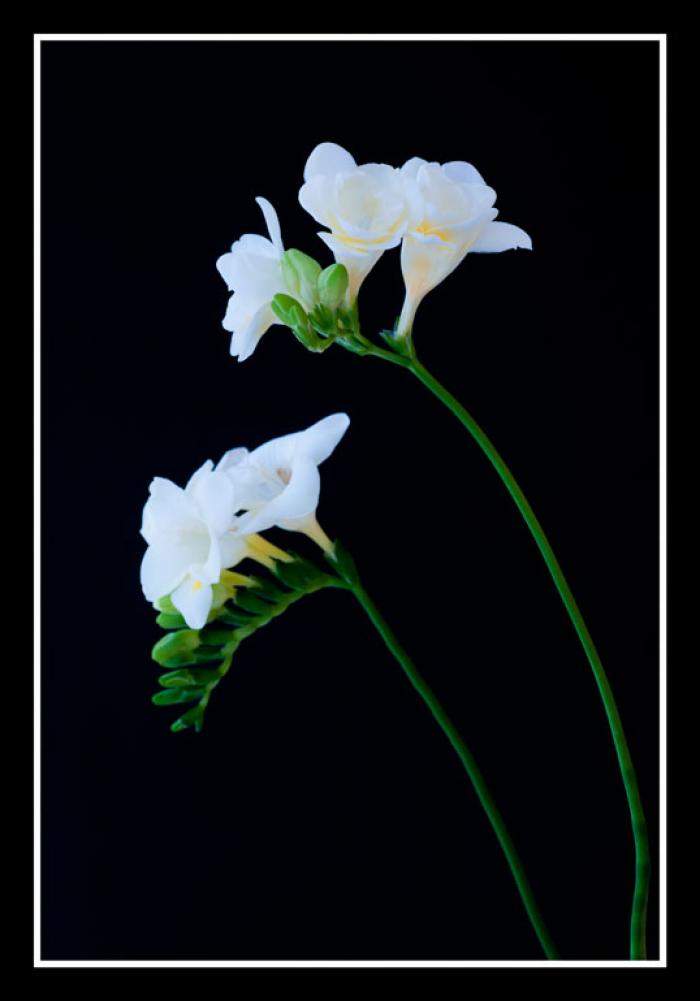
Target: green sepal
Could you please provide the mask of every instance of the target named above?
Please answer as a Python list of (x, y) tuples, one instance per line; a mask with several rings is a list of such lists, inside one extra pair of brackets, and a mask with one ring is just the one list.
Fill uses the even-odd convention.
[(216, 670), (201, 668), (195, 668), (188, 670), (181, 669), (169, 672), (160, 676), (158, 681), (164, 688), (203, 686), (219, 681), (222, 676), (221, 670)]
[(340, 541), (335, 541), (333, 551), (325, 555), (327, 560), (340, 576), (346, 581), (351, 584), (359, 584), (359, 576), (357, 568), (353, 558)]
[(197, 705), (186, 712), (173, 723), (170, 728), (172, 732), (180, 732), (193, 726), (197, 732), (201, 732), (203, 726), (204, 706)]
[(283, 590), (273, 582), (266, 578), (253, 578), (254, 582), (254, 594), (267, 599), (272, 602), (276, 602), (285, 597), (287, 592)]
[(247, 626), (252, 621), (251, 616), (242, 611), (238, 612), (227, 607), (221, 611), (218, 617), (218, 621), (238, 627)]
[(180, 613), (178, 609), (173, 604), (170, 596), (166, 595), (156, 600), (153, 605), (157, 610), (165, 613), (179, 615)]
[(190, 629), (179, 629), (163, 636), (154, 646), (152, 650), (152, 658), (157, 662), (166, 666), (171, 666), (172, 662), (177, 662), (172, 666), (192, 662), (192, 655), (200, 645), (199, 631)]
[(236, 605), (255, 615), (268, 615), (271, 609), (270, 603), (262, 598), (252, 594), (249, 589), (241, 589), (236, 596)]
[[(217, 647), (212, 647), (205, 649), (200, 649), (192, 654), (192, 660), (188, 662), (191, 664), (208, 663), (222, 660), (224, 655), (222, 649)], [(176, 665), (180, 667), (185, 665)], [(169, 664), (165, 666), (171, 666)]]
[(283, 583), (293, 590), (303, 590), (308, 584), (322, 576), (322, 572), (313, 564), (308, 561), (298, 558), (292, 562), (288, 563), (277, 562), (274, 572)]
[(353, 335), (359, 332), (357, 313), (356, 308), (342, 306), (337, 309), (336, 313), (340, 326), (344, 332)]
[(338, 332), (335, 317), (329, 308), (321, 304), (317, 304), (309, 314), (309, 320), (316, 331), (325, 338), (334, 337)]
[(348, 272), (344, 265), (335, 263), (322, 271), (318, 278), (318, 291), (321, 303), (334, 312), (344, 299), (348, 285)]
[(299, 308), (299, 312), (297, 315), (294, 323), (289, 326), (293, 334), (302, 345), (308, 349), (315, 352), (319, 352), (325, 349), (326, 343), (318, 335), (314, 330), (306, 314)]
[[(391, 349), (396, 353), (407, 358), (414, 358), (414, 351), (412, 339), (410, 333), (402, 336), (396, 336), (396, 325), (394, 330), (382, 330), (379, 332), (380, 336)], [(398, 317), (396, 323), (398, 326)]]
[(222, 646), (228, 643), (235, 638), (233, 631), (229, 630), (203, 629), (200, 633), (201, 644), (207, 646)]
[(233, 596), (234, 588), (228, 585), (222, 584), (221, 582), (217, 582), (211, 585), (212, 589), (212, 610), (217, 610), (223, 606)]
[(206, 687), (170, 687), (153, 695), (151, 699), (152, 703), (159, 706), (165, 706), (179, 704), (199, 700), (206, 691)]
[(173, 614), (162, 612), (156, 617), (156, 623), (164, 629), (180, 629), (186, 626), (186, 620), (179, 614)]
[(337, 343), (346, 349), (361, 356), (369, 353), (369, 349), (366, 343), (364, 343), (356, 338), (354, 334), (349, 334), (337, 338)]

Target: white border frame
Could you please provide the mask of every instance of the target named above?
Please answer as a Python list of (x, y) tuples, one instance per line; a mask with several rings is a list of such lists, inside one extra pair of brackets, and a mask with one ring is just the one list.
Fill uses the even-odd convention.
[[(667, 375), (666, 272), (667, 265), (666, 212), (667, 181), (666, 166), (667, 140), (667, 34), (232, 34), (34, 34), (34, 138), (35, 160), (34, 197), (34, 532), (34, 609), (35, 619), (34, 690), (34, 967), (177, 968), (542, 968), (663, 968), (667, 966), (666, 753), (667, 664), (666, 659), (667, 600), (666, 543), (667, 509), (667, 405), (666, 382)], [(53, 41), (361, 41), (659, 41), (660, 67), (659, 91), (660, 103), (660, 215), (660, 355), (659, 409), (660, 413), (660, 684), (659, 696), (660, 770), (659, 888), (660, 906), (660, 959), (643, 961), (469, 961), (465, 960), (435, 961), (422, 960), (340, 961), (329, 960), (281, 961), (220, 960), (216, 961), (41, 960), (40, 833), (41, 816), (40, 717), (41, 606), (40, 591), (40, 489), (41, 412), (40, 331), (41, 322), (40, 213), (41, 43)]]

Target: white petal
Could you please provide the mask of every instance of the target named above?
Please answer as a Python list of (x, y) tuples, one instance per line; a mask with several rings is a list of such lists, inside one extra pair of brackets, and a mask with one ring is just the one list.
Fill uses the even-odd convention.
[(463, 161), (451, 161), (445, 163), (442, 168), (444, 173), (449, 179), (460, 183), (481, 184), (485, 184), (484, 177), (470, 164)]
[(332, 251), (337, 262), (345, 264), (345, 259), (350, 260), (353, 265), (359, 265), (367, 262), (367, 258), (373, 265), (380, 256), (383, 250), (371, 252), (362, 246), (358, 246), (350, 245), (338, 238), (335, 234), (326, 232), (318, 232), (317, 235)]
[(325, 175), (314, 175), (300, 189), (298, 198), (301, 205), (315, 220), (323, 225), (328, 225), (328, 212), (332, 203), (334, 191), (332, 177)]
[(248, 448), (242, 447), (236, 447), (226, 452), (219, 462), (216, 467), (216, 471), (224, 471), (237, 465), (244, 461), (249, 452)]
[(413, 157), (404, 163), (400, 170), (401, 174), (409, 178), (415, 179), (418, 173), (419, 169), (427, 163), (424, 159), (417, 157)]
[(248, 555), (248, 546), (243, 535), (236, 533), (228, 533), (219, 539), (221, 568), (225, 569), (233, 567)]
[(206, 460), (192, 475), (188, 481), (185, 488), (185, 493), (187, 497), (196, 503), (196, 496), (197, 484), (203, 479), (213, 470), (214, 465), (212, 460)]
[(191, 554), (187, 546), (177, 545), (177, 536), (163, 536), (150, 545), (143, 557), (140, 573), (141, 586), (147, 600), (154, 601), (170, 593), (180, 582), (192, 563)]
[(304, 171), (304, 180), (308, 181), (312, 177), (322, 174), (327, 175), (351, 171), (356, 168), (356, 160), (342, 147), (332, 142), (323, 142), (316, 146), (307, 160)]
[(438, 242), (425, 242), (408, 235), (404, 239), (401, 250), (401, 266), (407, 293), (414, 303), (419, 302), (425, 294), (438, 284), (460, 263), (467, 251), (452, 243)]
[(223, 472), (211, 472), (212, 462), (206, 473), (195, 474), (185, 490), (195, 501), (202, 519), (217, 535), (221, 535), (231, 527), (234, 513), (234, 488), (228, 476)]
[(348, 279), (347, 302), (354, 303), (362, 283), (383, 254), (384, 250), (367, 251), (361, 248), (352, 249), (345, 244), (331, 233), (319, 232), (318, 235), (332, 251), (337, 262), (345, 267), (348, 272)]
[(257, 469), (274, 474), (281, 469), (289, 472), (299, 457), (311, 458), (318, 465), (330, 455), (349, 426), (350, 420), (346, 413), (336, 413), (320, 420), (301, 432), (296, 432), (273, 439), (260, 446), (251, 453), (249, 465), (253, 470)]
[(273, 242), (262, 236), (255, 234), (244, 234), (239, 240), (234, 243), (229, 253), (223, 255), (217, 259), (216, 266), (230, 291), (241, 289), (247, 290), (247, 286), (250, 280), (262, 268), (269, 270), (270, 266), (269, 262), (279, 262), (280, 252)]
[(247, 534), (260, 532), (277, 525), (283, 520), (301, 518), (316, 511), (320, 492), (320, 476), (316, 464), (309, 458), (302, 456), (293, 465), (289, 482), (279, 495), (257, 512), (242, 516), (240, 521), (241, 531)]
[(518, 248), (532, 250), (532, 241), (529, 235), (522, 229), (511, 224), (500, 222), (491, 222), (471, 248), (475, 252), (498, 252)]
[(299, 439), (297, 445), (297, 455), (304, 455), (310, 458), (318, 465), (329, 457), (349, 426), (350, 418), (346, 413), (336, 413), (319, 421), (299, 434)]
[(248, 326), (252, 317), (260, 306), (253, 304), (248, 300), (245, 299), (241, 293), (235, 292), (229, 299), (225, 315), (222, 321), (223, 328), (231, 332), (243, 330)]
[(209, 529), (209, 552), (205, 563), (198, 568), (202, 580), (208, 583), (214, 583), (219, 581), (221, 569), (221, 555), (220, 548), (217, 536), (211, 526)]
[[(239, 241), (232, 252), (217, 262), (220, 272), (225, 276), (229, 289), (242, 296), (243, 301), (250, 302), (256, 307), (264, 301), (269, 301), (275, 293), (285, 290), (280, 261), (280, 253), (271, 242), (264, 238), (250, 236)], [(268, 249), (264, 252), (260, 252), (260, 244), (254, 241), (258, 241)], [(226, 267), (221, 266), (225, 260)]]
[(265, 198), (258, 196), (256, 200), (263, 213), (270, 237), (271, 241), (281, 255), (284, 251), (281, 235), (281, 230), (277, 213), (271, 203)]
[(183, 490), (167, 479), (156, 476), (151, 483), (149, 489), (150, 496), (143, 510), (142, 534), (149, 544), (159, 532), (170, 531), (196, 529), (198, 522), (197, 512), (192, 503)]
[(232, 356), (238, 357), (239, 363), (251, 356), (261, 338), (270, 327), (278, 322), (268, 302), (261, 306), (253, 316), (248, 324), (244, 329), (234, 331), (231, 341), (230, 352)]
[(374, 163), (362, 164), (359, 168), (361, 172), (370, 176), (380, 183), (385, 185), (389, 188), (393, 187), (397, 182), (399, 173), (398, 169), (386, 164)]
[(195, 576), (189, 575), (172, 594), (171, 598), (173, 605), (180, 611), (190, 629), (201, 629), (206, 623), (213, 599), (213, 594), (211, 586)]

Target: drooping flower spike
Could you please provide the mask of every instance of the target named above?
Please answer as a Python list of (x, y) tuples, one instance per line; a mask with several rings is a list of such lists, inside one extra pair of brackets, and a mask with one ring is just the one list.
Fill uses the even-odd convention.
[[(320, 484), (317, 468), (332, 452), (350, 423), (346, 414), (334, 414), (301, 431), (274, 439), (252, 451), (238, 447), (226, 453), (215, 469), (209, 461), (191, 478), (184, 491), (164, 479), (154, 480), (143, 518), (143, 533), (150, 545), (142, 569), (142, 582), (149, 598), (168, 587), (174, 590), (155, 599), (158, 625), (166, 631), (153, 648), (152, 657), (164, 671), (159, 677), (160, 690), (151, 697), (155, 706), (188, 707), (171, 725), (172, 732), (201, 731), (212, 694), (228, 673), (241, 645), (303, 598), (325, 588), (336, 588), (352, 593), (458, 755), (476, 791), (515, 877), (518, 891), (546, 955), (557, 955), (513, 844), (469, 749), (363, 586), (353, 559), (339, 541), (332, 544), (315, 520)], [(275, 548), (256, 533), (274, 525), (308, 534), (323, 548), (326, 567)], [(247, 555), (262, 561), (273, 576), (249, 577), (222, 568)]]

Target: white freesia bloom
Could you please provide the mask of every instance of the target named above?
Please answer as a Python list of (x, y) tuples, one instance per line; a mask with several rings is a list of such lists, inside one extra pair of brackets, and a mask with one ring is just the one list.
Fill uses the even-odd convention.
[(237, 506), (235, 489), (230, 477), (214, 469), (210, 459), (191, 477), (184, 490), (165, 478), (155, 477), (150, 486), (150, 496), (144, 508), (141, 533), (149, 545), (141, 565), (141, 583), (146, 598), (151, 602), (168, 595), (191, 629), (200, 629), (206, 623), (213, 599), (212, 584), (219, 582), (222, 569), (233, 567), (248, 554), (248, 546), (238, 528), (234, 513)]
[(233, 244), (231, 251), (218, 259), (216, 267), (232, 292), (222, 326), (232, 333), (230, 354), (242, 362), (252, 354), (260, 339), (269, 327), (279, 322), (271, 309), (271, 300), (278, 293), (288, 291), (282, 275), (281, 258), (284, 251), (278, 217), (271, 203), (260, 196), (255, 199), (261, 208), (268, 228), (270, 239), (254, 234), (245, 234)]
[(274, 439), (249, 452), (246, 448), (237, 448), (227, 452), (217, 466), (216, 470), (229, 476), (235, 489), (238, 508), (248, 512), (240, 516), (240, 531), (244, 533), (258, 533), (274, 526), (305, 533), (328, 552), (333, 545), (318, 524), (316, 514), (320, 491), (320, 476), (318, 467), (332, 452), (349, 425), (349, 416), (339, 413), (324, 418), (305, 430)]
[(405, 231), (408, 220), (408, 207), (401, 176), (396, 169), (385, 164), (370, 163), (358, 166), (351, 154), (337, 144), (325, 142), (318, 145), (309, 156), (304, 172), (304, 183), (299, 193), (299, 200), (303, 208), (332, 232), (318, 234), (334, 253), (336, 261), (347, 268), (349, 278), (348, 302), (354, 302), (362, 282), (384, 251), (398, 245)]
[(400, 171), (410, 209), (410, 217), (401, 252), (401, 265), (406, 288), (406, 296), (398, 327), (398, 335), (407, 335), (411, 329), (416, 310), (425, 295), (451, 273), (469, 252), (496, 252), (518, 248), (532, 249), (531, 239), (521, 228), (505, 223), (493, 222), (499, 212), (493, 207), (497, 195), (472, 165), (461, 161), (448, 162), (442, 165), (414, 157), (405, 163)]

